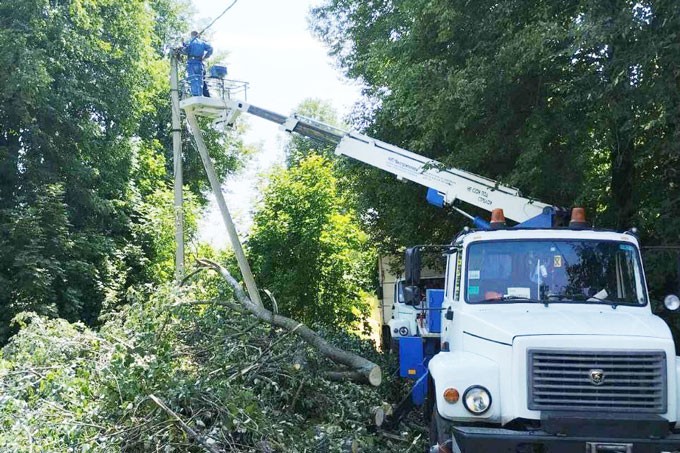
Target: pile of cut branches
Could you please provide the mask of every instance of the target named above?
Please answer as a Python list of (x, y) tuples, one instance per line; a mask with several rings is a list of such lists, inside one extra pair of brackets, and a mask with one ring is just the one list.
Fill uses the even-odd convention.
[[(0, 445), (10, 451), (160, 451), (251, 451), (256, 452), (421, 451), (424, 431), (415, 424), (402, 425), (404, 432), (385, 434), (372, 426), (372, 410), (388, 401), (398, 401), (402, 390), (387, 371), (380, 389), (344, 379), (334, 381), (327, 371), (337, 365), (293, 330), (271, 325), (246, 310), (237, 300), (206, 300), (202, 283), (179, 290), (167, 287), (156, 290), (151, 297), (142, 297), (109, 318), (100, 331), (94, 332), (81, 325), (24, 314), (15, 320), (23, 327), (0, 355)], [(327, 331), (319, 332), (324, 339), (389, 370), (395, 369), (365, 341), (347, 333)]]

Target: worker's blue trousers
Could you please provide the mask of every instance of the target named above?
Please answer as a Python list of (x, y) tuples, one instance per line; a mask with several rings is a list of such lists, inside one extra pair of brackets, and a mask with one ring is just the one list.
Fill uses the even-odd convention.
[(189, 59), (187, 63), (186, 70), (187, 68), (187, 76), (190, 86), (192, 96), (201, 96), (203, 92), (204, 66), (200, 60), (193, 60)]

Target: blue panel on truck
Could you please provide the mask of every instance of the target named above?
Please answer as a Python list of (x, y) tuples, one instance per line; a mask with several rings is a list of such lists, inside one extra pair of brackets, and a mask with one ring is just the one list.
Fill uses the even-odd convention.
[(425, 368), (424, 364), (423, 341), (422, 337), (399, 337), (399, 350), (400, 376), (403, 377), (413, 379), (417, 379), (424, 374)]
[(434, 333), (441, 333), (441, 309), (444, 297), (444, 290), (440, 289), (426, 289), (427, 315), (427, 323), (429, 332)]
[(414, 404), (419, 405), (423, 404), (427, 393), (427, 380), (426, 378), (427, 370), (425, 362), (423, 337), (401, 337), (399, 340), (399, 350), (400, 376), (402, 377), (416, 380), (411, 392), (411, 396)]
[(545, 208), (544, 212), (521, 223), (515, 226), (515, 228), (551, 228), (553, 225), (554, 210), (551, 208)]
[(415, 382), (413, 387), (411, 391), (411, 396), (413, 403), (417, 406), (422, 405), (425, 401), (427, 394), (427, 384), (428, 386), (427, 373)]

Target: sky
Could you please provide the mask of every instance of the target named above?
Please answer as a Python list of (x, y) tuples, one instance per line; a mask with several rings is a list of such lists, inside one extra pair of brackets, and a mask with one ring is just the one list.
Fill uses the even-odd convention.
[[(319, 4), (319, 0), (239, 0), (206, 34), (217, 55), (226, 55), (222, 61), (228, 66), (228, 78), (249, 82), (247, 102), (288, 116), (304, 99), (315, 98), (330, 102), (341, 117), (347, 115), (360, 96), (360, 87), (344, 78), (322, 43), (315, 38), (309, 30), (307, 19), (310, 8)], [(242, 238), (251, 225), (252, 209), (261, 189), (262, 178), (273, 166), (284, 162), (283, 147), (287, 136), (276, 125), (255, 117), (245, 119), (249, 127), (244, 139), (246, 143), (256, 145), (261, 148), (241, 173), (231, 177), (224, 184), (225, 199)], [(218, 210), (213, 200), (199, 227), (199, 239), (219, 248), (227, 246), (228, 238)], [(219, 15), (233, 0), (191, 0), (197, 12), (195, 27), (198, 31)], [(212, 58), (210, 63), (217, 63), (216, 58)]]

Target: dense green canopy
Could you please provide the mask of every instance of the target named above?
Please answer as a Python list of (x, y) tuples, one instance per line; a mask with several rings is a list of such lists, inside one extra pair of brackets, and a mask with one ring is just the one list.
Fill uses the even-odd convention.
[[(170, 116), (167, 63), (162, 52), (185, 29), (184, 6), (174, 0), (29, 0), (21, 1), (0, 0), (0, 38), (4, 44), (0, 50), (0, 115), (0, 252), (0, 343), (6, 337), (8, 321), (18, 312), (32, 310), (44, 314), (95, 323), (102, 307), (120, 303), (131, 284), (166, 280), (172, 270), (172, 205), (169, 138)], [(198, 199), (205, 180), (197, 153), (187, 151), (186, 182)], [(227, 150), (216, 159), (221, 175), (236, 166), (237, 145), (212, 140)]]
[[(509, 2), (454, 0), (329, 0), (313, 11), (312, 25), (317, 35), (326, 42), (346, 74), (365, 83), (365, 103), (355, 116), (356, 122), (380, 138), (445, 162), (521, 188), (525, 194), (559, 206), (585, 205), (596, 226), (622, 229), (637, 225), (647, 244), (677, 243), (680, 230), (679, 142), (680, 70), (680, 3), (671, 0), (594, 2), (570, 0)], [(446, 241), (461, 223), (424, 205), (424, 189), (402, 185), (375, 171), (355, 167), (360, 204), (370, 215), (373, 233), (387, 249), (432, 238)]]
[[(273, 292), (282, 312), (310, 325), (357, 327), (356, 322), (367, 318), (369, 311), (367, 296), (372, 287), (376, 260), (374, 247), (369, 242), (356, 211), (352, 208), (345, 181), (339, 177), (335, 163), (332, 159), (334, 145), (292, 134), (285, 146), (287, 168), (277, 168), (269, 177), (269, 183), (255, 212), (254, 223), (248, 242), (248, 251), (259, 285)], [(296, 109), (296, 113), (333, 125), (339, 126), (336, 112), (329, 103), (316, 99), (306, 99)]]
[(261, 286), (273, 292), (282, 312), (304, 323), (349, 327), (369, 313), (363, 292), (370, 287), (373, 255), (366, 235), (361, 229), (355, 212), (348, 208), (347, 199), (341, 194), (329, 160), (311, 153), (289, 169), (280, 169), (273, 174), (261, 205), (255, 214), (253, 230), (248, 242), (249, 256), (253, 263), (253, 269)]

